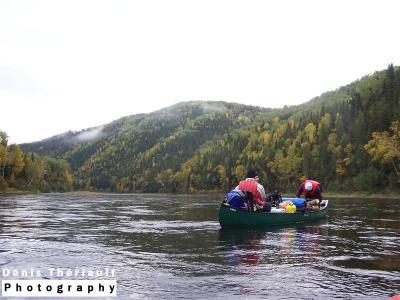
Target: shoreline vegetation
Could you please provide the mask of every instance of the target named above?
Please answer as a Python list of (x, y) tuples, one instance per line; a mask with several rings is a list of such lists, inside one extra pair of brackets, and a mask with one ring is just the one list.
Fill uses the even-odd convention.
[[(400, 199), (400, 192), (392, 191), (383, 192), (379, 193), (370, 193), (366, 191), (361, 191), (359, 192), (352, 192), (348, 193), (338, 192), (328, 192), (322, 194), (324, 199), (334, 198), (332, 199), (338, 198), (359, 199), (363, 198), (374, 199)], [(106, 192), (104, 191), (95, 191), (78, 190), (74, 191), (61, 192), (64, 194), (97, 195), (96, 194), (140, 194), (146, 195), (155, 194), (193, 195), (196, 194), (208, 195), (206, 194), (214, 195), (223, 196), (227, 193), (223, 191), (216, 191), (188, 193), (165, 193), (161, 192), (157, 193), (146, 193), (142, 192), (130, 193)], [(52, 192), (28, 191), (18, 190), (14, 188), (9, 188), (6, 190), (0, 190), (0, 195), (11, 195), (38, 194), (42, 194), (61, 193), (59, 192)], [(282, 196), (291, 197), (293, 196), (294, 192), (282, 192)]]

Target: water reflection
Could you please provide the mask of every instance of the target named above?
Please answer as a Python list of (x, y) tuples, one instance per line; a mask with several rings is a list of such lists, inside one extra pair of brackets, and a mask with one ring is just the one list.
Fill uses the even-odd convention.
[(308, 264), (312, 261), (316, 261), (321, 258), (320, 240), (316, 237), (321, 234), (322, 230), (321, 225), (318, 224), (309, 226), (300, 225), (295, 226), (249, 229), (232, 229), (224, 228), (219, 230), (219, 242), (223, 250), (230, 254), (226, 255), (228, 265), (235, 266), (253, 266), (261, 264), (275, 265), (290, 264), (302, 264), (306, 260)]
[(267, 233), (263, 230), (235, 229), (224, 228), (219, 230), (219, 240), (222, 246), (222, 250), (227, 252), (229, 254), (226, 256), (228, 265), (233, 266), (238, 266), (242, 264), (247, 265), (255, 265), (261, 263), (261, 240), (264, 239)]

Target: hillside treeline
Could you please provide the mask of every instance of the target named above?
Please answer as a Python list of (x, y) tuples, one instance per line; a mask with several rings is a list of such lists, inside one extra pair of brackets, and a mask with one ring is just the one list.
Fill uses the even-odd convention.
[(68, 163), (64, 160), (57, 159), (49, 157), (40, 157), (36, 154), (23, 152), (18, 145), (14, 144), (8, 145), (8, 138), (6, 132), (0, 131), (0, 191), (4, 191), (9, 189), (29, 191), (54, 192), (52, 191), (63, 192), (68, 191), (72, 189), (72, 177)]
[[(173, 176), (178, 190), (205, 190), (213, 188), (221, 188), (228, 189), (236, 184), (242, 178), (248, 168), (256, 168), (261, 174), (262, 181), (268, 190), (279, 189), (285, 191), (295, 191), (302, 179), (312, 178), (321, 182), (325, 190), (336, 191), (381, 191), (385, 189), (398, 189), (399, 185), (400, 130), (397, 122), (400, 118), (400, 70), (390, 65), (386, 71), (369, 76), (336, 91), (327, 93), (306, 104), (272, 113), (268, 117), (259, 119), (250, 126), (227, 134), (224, 138), (203, 148), (181, 167)], [(163, 180), (155, 180), (160, 183), (159, 188), (163, 188)], [(386, 137), (386, 148), (382, 137)]]
[[(74, 173), (74, 184), (77, 189), (123, 192), (185, 192), (219, 190), (229, 190), (244, 177), (247, 169), (254, 168), (261, 174), (261, 180), (268, 190), (278, 189), (293, 193), (302, 179), (312, 178), (321, 182), (325, 191), (378, 191), (399, 189), (399, 127), (396, 121), (400, 120), (400, 69), (389, 65), (388, 69), (363, 78), (353, 83), (322, 95), (302, 105), (271, 110), (223, 102), (200, 102), (182, 103), (154, 113), (126, 117), (98, 128), (78, 133), (69, 133), (32, 144), (23, 145), (24, 149), (65, 159), (70, 163)], [(81, 139), (90, 135), (91, 139)]]

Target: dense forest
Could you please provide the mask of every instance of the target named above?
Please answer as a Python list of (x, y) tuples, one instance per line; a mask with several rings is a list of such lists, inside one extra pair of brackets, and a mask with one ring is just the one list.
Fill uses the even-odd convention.
[(53, 192), (51, 191), (63, 192), (71, 190), (73, 181), (69, 165), (65, 160), (57, 159), (50, 157), (41, 157), (36, 154), (23, 152), (18, 145), (14, 144), (8, 145), (8, 137), (6, 132), (0, 131), (0, 191), (4, 191), (9, 189), (31, 191)]
[(325, 191), (366, 191), (399, 190), (400, 166), (400, 72), (399, 68), (390, 65), (386, 70), (375, 73), (334, 91), (326, 93), (304, 104), (280, 109), (268, 109), (224, 102), (204, 102), (200, 101), (181, 103), (153, 113), (129, 116), (105, 125), (78, 132), (70, 132), (35, 143), (20, 145), (26, 151), (66, 159), (73, 171), (75, 189), (123, 192), (185, 192), (219, 190), (229, 190), (243, 178), (248, 168), (256, 168), (261, 175), (261, 180), (267, 190), (279, 189), (288, 192), (294, 192), (301, 180), (309, 177), (322, 182)]

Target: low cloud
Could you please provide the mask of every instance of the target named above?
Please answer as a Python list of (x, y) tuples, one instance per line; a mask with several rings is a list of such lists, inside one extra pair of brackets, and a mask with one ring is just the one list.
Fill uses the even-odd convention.
[(103, 130), (104, 126), (101, 126), (93, 128), (80, 132), (77, 136), (74, 137), (75, 142), (76, 141), (83, 142), (93, 140), (101, 137), (104, 135)]
[(226, 107), (221, 104), (215, 103), (202, 103), (202, 107), (204, 112), (207, 113), (215, 113), (213, 112), (221, 113), (225, 112), (227, 109)]

